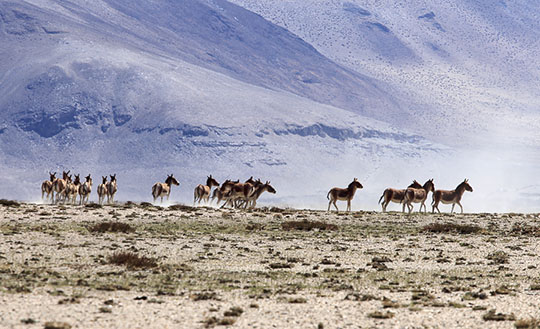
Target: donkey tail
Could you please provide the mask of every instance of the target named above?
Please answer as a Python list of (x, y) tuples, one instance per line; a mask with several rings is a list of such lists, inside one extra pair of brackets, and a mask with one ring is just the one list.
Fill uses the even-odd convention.
[(157, 194), (158, 184), (155, 184), (152, 188), (152, 196), (155, 198)]
[(329, 201), (329, 196), (332, 190), (330, 190), (327, 194), (327, 198)]
[(384, 198), (385, 194), (384, 192), (383, 194), (380, 198), (378, 202), (378, 204), (380, 204), (382, 199)]

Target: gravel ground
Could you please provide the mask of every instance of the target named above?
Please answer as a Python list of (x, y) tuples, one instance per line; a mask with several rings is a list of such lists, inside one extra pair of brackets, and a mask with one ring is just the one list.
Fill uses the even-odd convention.
[(320, 211), (271, 208), (248, 212), (205, 207), (195, 208), (178, 205), (166, 208), (130, 203), (103, 207), (92, 204), (87, 206), (19, 204), (4, 202), (0, 206), (0, 328), (13, 328), (339, 328), (539, 328), (540, 310), (540, 217), (536, 214), (412, 214), (367, 212), (331, 213)]

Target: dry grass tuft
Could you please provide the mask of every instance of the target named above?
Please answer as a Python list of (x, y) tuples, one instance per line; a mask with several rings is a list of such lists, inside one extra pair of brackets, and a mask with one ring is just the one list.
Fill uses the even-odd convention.
[(224, 312), (224, 316), (227, 317), (238, 317), (245, 311), (240, 307), (233, 307), (228, 310)]
[(136, 269), (140, 268), (144, 269), (149, 268), (156, 267), (159, 265), (155, 259), (143, 256), (140, 256), (135, 253), (131, 252), (116, 252), (107, 258), (110, 264), (121, 265), (125, 265), (129, 269)]
[(496, 251), (491, 253), (486, 256), (487, 259), (492, 261), (493, 264), (507, 264), (509, 261), (510, 255), (503, 251)]
[(370, 313), (369, 312), (368, 317), (378, 319), (388, 319), (393, 318), (395, 314), (389, 311), (385, 313), (379, 311), (375, 311), (375, 312)]
[(530, 318), (532, 319), (521, 319), (517, 320), (514, 324), (515, 328), (520, 329), (540, 329), (540, 320), (539, 320), (535, 318)]
[(191, 295), (191, 299), (194, 301), (214, 300), (218, 300), (219, 302), (220, 298), (217, 296), (216, 292), (210, 291), (208, 291), (203, 292), (198, 292)]
[(21, 204), (17, 202), (12, 200), (0, 199), (0, 205), (2, 205), (8, 207), (19, 207), (20, 205)]
[(431, 223), (424, 226), (421, 230), (422, 232), (441, 233), (447, 233), (468, 234), (473, 234), (481, 232), (482, 228), (478, 226), (474, 225), (466, 225), (450, 223)]
[(522, 235), (527, 236), (540, 237), (540, 227), (538, 226), (533, 226), (523, 223), (514, 223), (510, 231), (511, 235)]
[(167, 210), (172, 211), (183, 211), (190, 212), (195, 211), (198, 209), (195, 207), (179, 204), (175, 204), (168, 207)]
[(509, 314), (498, 313), (493, 309), (491, 310), (490, 310), (485, 314), (482, 317), (484, 321), (515, 321), (515, 316), (513, 313)]
[(99, 209), (104, 207), (102, 205), (97, 203), (92, 202), (87, 204), (86, 203), (85, 208)]
[(286, 231), (297, 230), (306, 231), (310, 231), (314, 229), (325, 230), (337, 230), (338, 226), (334, 224), (331, 224), (319, 221), (309, 221), (289, 221), (282, 223), (282, 229)]
[(117, 232), (126, 233), (130, 233), (135, 231), (135, 228), (126, 223), (114, 222), (100, 222), (102, 223), (98, 223), (93, 226), (88, 228), (89, 231), (94, 233)]

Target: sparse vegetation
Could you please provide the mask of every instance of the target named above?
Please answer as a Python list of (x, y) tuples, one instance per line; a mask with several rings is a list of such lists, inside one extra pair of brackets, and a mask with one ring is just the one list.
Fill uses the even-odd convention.
[(463, 224), (445, 223), (430, 223), (422, 228), (421, 232), (440, 233), (446, 233), (469, 234), (475, 234), (481, 232), (482, 228), (478, 226), (474, 225)]
[(338, 226), (334, 224), (329, 224), (324, 222), (318, 221), (310, 221), (304, 220), (306, 221), (289, 221), (282, 223), (282, 229), (286, 231), (297, 230), (306, 231), (310, 231), (315, 229), (322, 230), (327, 230), (333, 231), (338, 229)]
[(7, 207), (20, 207), (20, 203), (17, 202), (12, 200), (0, 199), (0, 205)]
[[(361, 327), (387, 327), (395, 324), (395, 318), (433, 308), (445, 315), (452, 314), (445, 326), (451, 327), (465, 318), (480, 321), (516, 321), (503, 324), (520, 328), (538, 328), (538, 320), (529, 318), (536, 292), (540, 286), (536, 279), (540, 273), (530, 229), (513, 230), (515, 223), (525, 221), (522, 215), (496, 222), (492, 219), (505, 215), (478, 216), (469, 214), (449, 216), (463, 227), (491, 227), (489, 223), (498, 222), (489, 232), (456, 228), (435, 228), (439, 235), (423, 231), (438, 215), (420, 215), (406, 218), (394, 213), (376, 213), (330, 214), (320, 211), (287, 210), (273, 213), (206, 210), (203, 206), (189, 213), (172, 213), (153, 207), (108, 207), (95, 212), (79, 206), (29, 206), (21, 203), (20, 207), (0, 207), (4, 217), (0, 224), (0, 293), (8, 300), (43, 294), (59, 307), (67, 309), (77, 304), (87, 305), (87, 298), (101, 298), (102, 303), (90, 308), (92, 313), (112, 321), (123, 306), (159, 304), (169, 308), (179, 300), (171, 296), (184, 296), (183, 302), (196, 306), (189, 327), (215, 327), (249, 323), (256, 315), (272, 321), (274, 307), (299, 311), (298, 323), (307, 327), (306, 318), (314, 311), (307, 304), (323, 302), (334, 305), (369, 309), (366, 316), (355, 319)], [(518, 299), (526, 302), (523, 311), (505, 311), (499, 301), (510, 302)], [(33, 313), (19, 315), (11, 326), (22, 326), (21, 321), (29, 316), (36, 320), (43, 318)], [(316, 222), (334, 225), (336, 229), (317, 228)], [(310, 317), (312, 327), (317, 327), (318, 320)], [(285, 231), (282, 225), (291, 222), (295, 223)], [(104, 232), (125, 232), (130, 234), (99, 234)], [(110, 295), (119, 290), (113, 302)], [(502, 313), (487, 309), (499, 307)]]
[(484, 321), (515, 321), (515, 315), (513, 314), (496, 313), (496, 310), (492, 309), (493, 310), (490, 310), (486, 313), (482, 317)]
[(127, 252), (121, 251), (123, 252), (117, 252), (112, 255), (108, 257), (108, 263), (118, 265), (123, 265), (130, 269), (143, 269), (150, 268), (158, 266), (158, 264), (156, 260), (152, 258), (137, 255), (136, 253), (131, 252)]
[(540, 320), (539, 320), (535, 318), (532, 318), (528, 319), (520, 319), (515, 322), (515, 324), (514, 324), (516, 329), (540, 329)]
[(110, 232), (117, 233), (115, 232), (127, 233), (131, 233), (135, 231), (135, 229), (130, 225), (126, 223), (116, 222), (102, 222), (94, 225), (88, 228), (89, 231), (93, 233), (101, 233)]

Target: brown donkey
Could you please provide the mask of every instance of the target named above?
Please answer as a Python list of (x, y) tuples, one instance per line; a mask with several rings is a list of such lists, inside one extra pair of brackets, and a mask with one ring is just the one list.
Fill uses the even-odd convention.
[(110, 176), (110, 181), (106, 183), (107, 187), (107, 203), (114, 203), (114, 198), (116, 191), (117, 193), (117, 188), (116, 173), (112, 175), (108, 175)]
[(208, 203), (210, 195), (211, 190), (213, 186), (219, 186), (220, 184), (210, 175), (211, 176), (207, 176), (207, 178), (206, 185), (199, 184), (195, 189), (194, 192), (194, 205), (197, 201), (200, 204), (201, 201), (204, 200), (204, 202)]
[(56, 179), (55, 174), (56, 176), (56, 172), (54, 173), (49, 172), (50, 178), (50, 180), (46, 180), (41, 184), (41, 188), (42, 196), (41, 195), (42, 201), (43, 201), (47, 200), (48, 202), (50, 198), (51, 204), (52, 202), (54, 197), (53, 186), (54, 182)]
[(102, 183), (98, 185), (97, 191), (98, 195), (98, 203), (101, 204), (104, 202), (104, 199), (107, 195), (107, 176), (102, 176)]
[(68, 175), (69, 175), (70, 170), (66, 171), (68, 172), (64, 171), (63, 172), (61, 180), (60, 178), (56, 179), (53, 183), (53, 199), (54, 197), (54, 192), (56, 192), (55, 204), (59, 202), (62, 195), (67, 186), (67, 181), (69, 177)]
[[(387, 188), (383, 193), (378, 202), (379, 204), (380, 202), (382, 207), (382, 212), (386, 212), (387, 205), (391, 202), (398, 203), (402, 203), (403, 200), (405, 196), (405, 193), (406, 189), (401, 189)], [(407, 187), (409, 188), (422, 188), (422, 184), (421, 186), (415, 179), (412, 184)], [(383, 200), (384, 197), (384, 201), (381, 204), (381, 200)]]
[(262, 184), (262, 182), (256, 186), (254, 191), (248, 196), (246, 204), (244, 208), (246, 208), (247, 207), (249, 203), (252, 203), (248, 206), (251, 208), (255, 208), (257, 199), (261, 196), (262, 193), (266, 191), (270, 193), (275, 194), (276, 190), (271, 186), (269, 181), (265, 182), (267, 183)]
[(239, 183), (239, 180), (233, 181), (229, 179), (228, 179), (218, 188), (216, 188), (212, 194), (211, 200), (211, 204), (213, 200), (217, 198), (217, 206), (225, 197), (225, 196), (230, 190), (234, 184)]
[(327, 195), (327, 199), (329, 199), (328, 210), (329, 212), (332, 203), (338, 212), (339, 212), (338, 208), (335, 201), (342, 200), (347, 200), (347, 211), (351, 212), (351, 201), (353, 198), (357, 189), (362, 189), (363, 187), (361, 183), (355, 177), (354, 180), (349, 184), (347, 188), (339, 188), (335, 187), (330, 190)]
[(425, 213), (427, 212), (427, 208), (425, 204), (425, 199), (426, 201), (429, 191), (433, 192), (435, 188), (433, 181), (433, 179), (429, 179), (421, 188), (410, 188), (412, 187), (406, 189), (405, 194), (403, 201), (403, 212), (405, 212), (405, 206), (407, 206), (409, 215), (412, 211), (413, 207), (412, 203), (421, 203), (419, 211), (420, 213), (423, 205)]
[(166, 178), (165, 183), (158, 182), (153, 185), (152, 190), (152, 195), (155, 203), (156, 199), (161, 196), (161, 204), (163, 201), (163, 197), (166, 196), (168, 201), (171, 190), (171, 186), (174, 185), (179, 185), (179, 182), (173, 177), (173, 173)]
[(247, 206), (248, 198), (253, 192), (255, 188), (251, 181), (253, 181), (252, 177), (244, 183), (237, 183), (233, 184), (228, 192), (224, 194), (225, 203), (220, 207), (222, 208), (229, 204), (233, 207), (239, 207), (241, 204), (237, 202), (244, 202), (244, 208)]
[(84, 178), (87, 180), (81, 185), (79, 187), (78, 194), (79, 192), (80, 200), (80, 205), (84, 204), (89, 201), (88, 200), (92, 190), (92, 179), (90, 174)]
[(473, 192), (473, 188), (469, 184), (467, 179), (466, 179), (456, 187), (456, 189), (450, 191), (448, 190), (436, 190), (433, 194), (432, 210), (433, 214), (436, 208), (439, 213), (440, 213), (438, 206), (439, 202), (442, 202), (444, 204), (452, 204), (451, 214), (454, 210), (455, 204), (459, 205), (461, 209), (461, 213), (463, 213), (463, 208), (460, 202), (463, 195), (465, 191)]
[(80, 174), (75, 175), (75, 178), (72, 183), (68, 183), (67, 187), (65, 191), (65, 195), (68, 202), (75, 204), (81, 182), (80, 181)]

